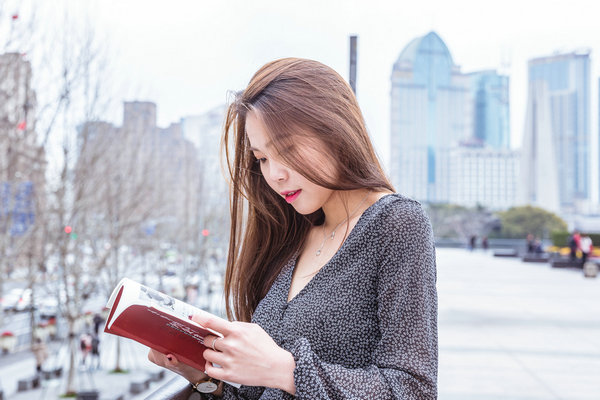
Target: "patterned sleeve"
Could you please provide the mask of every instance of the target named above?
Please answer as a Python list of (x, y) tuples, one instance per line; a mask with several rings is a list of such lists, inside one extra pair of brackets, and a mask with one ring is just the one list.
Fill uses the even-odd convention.
[(223, 395), (219, 396), (215, 396), (210, 394), (202, 394), (201, 397), (202, 399), (213, 400), (251, 400), (260, 398), (265, 389), (264, 387), (254, 386), (245, 386), (241, 385), (239, 389), (233, 386), (224, 383), (223, 390)]
[(425, 400), (437, 398), (437, 308), (435, 254), (432, 230), (428, 218), (418, 203), (411, 201), (392, 204), (393, 212), (387, 213), (381, 221), (382, 236), (378, 238), (384, 249), (378, 277), (378, 317), (381, 336), (372, 354), (371, 364), (363, 368), (352, 369), (322, 361), (312, 349), (309, 340), (300, 337), (290, 349), (296, 361), (294, 376), (296, 387), (296, 399), (347, 399), (351, 398)]
[(228, 384), (224, 384), (223, 392), (222, 396), (218, 396), (207, 394), (202, 394), (201, 397), (202, 399), (213, 400), (248, 400), (259, 399), (265, 388), (261, 387), (243, 386), (238, 389)]

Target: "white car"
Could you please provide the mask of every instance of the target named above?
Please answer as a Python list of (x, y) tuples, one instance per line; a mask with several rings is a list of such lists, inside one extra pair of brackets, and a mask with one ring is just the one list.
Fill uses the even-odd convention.
[(27, 288), (13, 288), (3, 296), (0, 300), (1, 308), (7, 311), (23, 311), (31, 308), (31, 289)]
[(40, 301), (38, 307), (37, 306), (38, 313), (41, 318), (56, 318), (59, 312), (59, 305), (57, 299), (53, 297), (47, 297)]

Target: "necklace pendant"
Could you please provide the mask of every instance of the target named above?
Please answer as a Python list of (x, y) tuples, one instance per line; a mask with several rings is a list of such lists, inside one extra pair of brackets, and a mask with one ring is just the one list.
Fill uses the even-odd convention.
[(316, 256), (319, 256), (321, 254), (321, 250), (320, 249), (316, 251)]
[(330, 239), (333, 240), (335, 235), (335, 231), (334, 230), (331, 234)]

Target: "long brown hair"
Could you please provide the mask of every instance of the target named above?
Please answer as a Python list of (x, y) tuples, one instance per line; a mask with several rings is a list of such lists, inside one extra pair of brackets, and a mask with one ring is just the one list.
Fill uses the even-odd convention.
[[(323, 223), (325, 217), (321, 209), (310, 215), (301, 215), (278, 194), (267, 185), (249, 145), (245, 131), (246, 115), (251, 110), (260, 118), (281, 160), (314, 183), (323, 187), (341, 191), (365, 188), (394, 191), (385, 175), (373, 149), (357, 100), (349, 85), (332, 69), (316, 61), (294, 58), (285, 58), (268, 63), (256, 72), (245, 90), (236, 94), (226, 113), (223, 142), (228, 171), (231, 179), (231, 231), (225, 280), (225, 298), (228, 318), (249, 321), (260, 300), (264, 297), (284, 265), (302, 246), (311, 226)], [(318, 165), (303, 156), (298, 142), (330, 157), (336, 172), (335, 176), (324, 176)]]

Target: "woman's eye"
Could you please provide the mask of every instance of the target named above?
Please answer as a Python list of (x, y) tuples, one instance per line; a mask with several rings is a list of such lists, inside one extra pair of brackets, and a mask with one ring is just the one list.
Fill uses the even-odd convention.
[(257, 158), (256, 161), (257, 163), (261, 163), (261, 164), (266, 162), (268, 160), (264, 157), (260, 157), (262, 158)]

